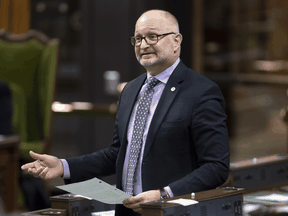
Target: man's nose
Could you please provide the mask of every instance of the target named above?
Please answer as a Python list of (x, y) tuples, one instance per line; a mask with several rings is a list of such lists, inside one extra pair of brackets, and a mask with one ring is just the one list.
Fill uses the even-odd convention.
[(142, 38), (141, 45), (140, 43), (140, 48), (144, 48), (149, 46), (151, 46), (147, 43), (146, 38)]

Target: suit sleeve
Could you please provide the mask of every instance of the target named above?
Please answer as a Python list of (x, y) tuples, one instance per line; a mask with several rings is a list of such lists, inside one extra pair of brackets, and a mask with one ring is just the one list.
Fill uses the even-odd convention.
[(188, 193), (202, 191), (216, 188), (222, 184), (228, 179), (230, 156), (228, 136), (226, 124), (226, 119), (224, 99), (219, 88), (215, 83), (204, 90), (203, 90), (198, 99), (193, 110), (190, 131), (192, 144), (197, 156), (197, 168), (187, 175), (177, 181), (170, 184), (169, 185), (175, 197), (176, 196), (186, 194)]

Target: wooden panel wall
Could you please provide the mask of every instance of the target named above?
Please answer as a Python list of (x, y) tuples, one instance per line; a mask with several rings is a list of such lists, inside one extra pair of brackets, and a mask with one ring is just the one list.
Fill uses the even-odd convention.
[(189, 66), (194, 70), (201, 74), (204, 72), (203, 69), (203, 18), (203, 7), (204, 2), (201, 0), (194, 0), (192, 6), (191, 11), (193, 11), (193, 22), (191, 26), (193, 30), (192, 45), (191, 65)]
[(268, 59), (271, 60), (287, 60), (288, 54), (288, 27), (287, 23), (288, 15), (287, 13), (288, 9), (288, 1), (278, 0), (270, 0), (268, 1), (269, 13), (270, 18), (273, 22), (275, 26), (273, 30), (270, 35), (268, 43)]
[(30, 27), (30, 0), (1, 0), (0, 3), (0, 28), (4, 28), (11, 32), (15, 33), (16, 34), (22, 33), (26, 33)]
[(13, 30), (9, 28), (9, 12), (10, 10), (9, 5), (9, 1), (11, 0), (1, 0), (0, 3), (0, 28), (4, 28), (10, 31)]

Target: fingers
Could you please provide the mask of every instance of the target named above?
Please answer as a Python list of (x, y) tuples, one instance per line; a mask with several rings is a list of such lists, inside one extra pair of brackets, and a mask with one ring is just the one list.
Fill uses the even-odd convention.
[[(21, 168), (23, 170), (31, 168), (36, 168), (36, 169), (44, 165), (41, 164), (41, 161), (38, 160), (36, 161), (22, 165)], [(44, 167), (46, 167), (45, 165)]]
[(133, 209), (133, 210), (139, 208), (141, 203), (143, 202), (143, 199), (141, 197), (133, 196), (135, 197), (131, 197), (123, 201), (123, 204), (125, 207)]
[(32, 158), (36, 160), (33, 162), (22, 165), (21, 168), (23, 170), (27, 170), (29, 174), (30, 174), (37, 178), (41, 178), (45, 180), (50, 178), (49, 177), (48, 175), (47, 175), (49, 171), (49, 162), (47, 165), (47, 161), (49, 158), (47, 160), (47, 155), (44, 155), (38, 154), (32, 151), (29, 152), (29, 153)]
[(128, 198), (127, 199), (123, 201), (123, 205), (128, 208), (130, 208), (134, 211), (140, 213), (141, 213), (142, 209), (140, 205), (140, 204), (148, 202), (155, 201), (160, 199), (160, 191), (158, 190), (152, 190), (150, 191), (144, 192), (139, 194), (136, 196)]
[(26, 170), (27, 168), (28, 173), (32, 175), (37, 178), (42, 178), (40, 179), (46, 180), (50, 179), (48, 175), (47, 175), (49, 171), (49, 168), (47, 167), (42, 166), (38, 163), (34, 162), (36, 163), (33, 162), (33, 163), (23, 165), (21, 168), (24, 170)]
[(32, 175), (37, 178), (40, 178), (39, 174), (46, 168), (41, 166), (37, 168), (36, 167), (30, 168), (28, 169), (28, 173)]
[(48, 179), (47, 174), (49, 170), (49, 169), (47, 166), (39, 175), (40, 178), (43, 179)]
[(127, 205), (135, 203), (135, 196), (131, 196), (133, 197), (128, 198), (123, 201), (123, 205)]
[(32, 151), (29, 152), (29, 153), (32, 158), (36, 160), (43, 160), (45, 156), (34, 152)]
[(34, 162), (30, 162), (32, 163), (28, 163), (21, 166), (21, 169), (24, 170), (31, 168), (35, 167), (34, 166)]
[[(30, 151), (29, 153), (32, 158), (36, 160), (36, 161), (22, 165), (21, 168), (23, 170), (24, 170), (35, 167), (37, 168), (41, 165), (38, 165), (41, 161), (43, 158), (44, 160), (43, 155), (38, 154), (33, 152), (34, 151)], [(39, 163), (36, 163), (37, 162)]]

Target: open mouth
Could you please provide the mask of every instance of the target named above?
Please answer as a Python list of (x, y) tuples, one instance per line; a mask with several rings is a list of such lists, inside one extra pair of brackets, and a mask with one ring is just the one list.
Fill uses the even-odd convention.
[(145, 53), (141, 54), (141, 57), (146, 58), (147, 58), (151, 57), (155, 55), (154, 53)]

